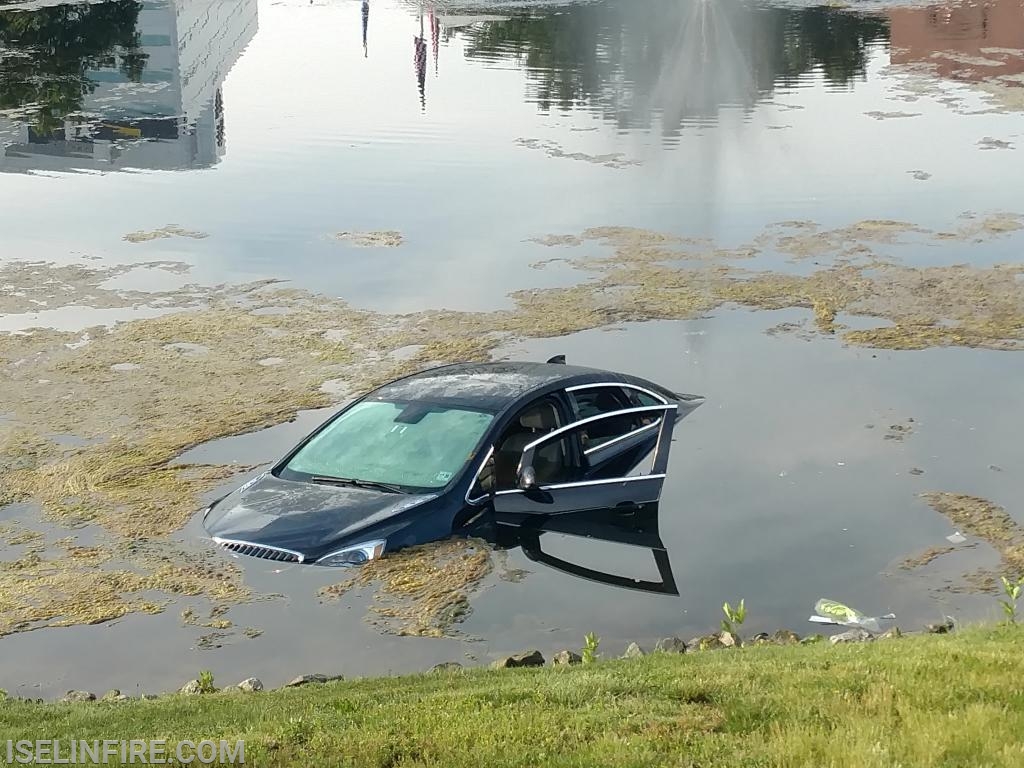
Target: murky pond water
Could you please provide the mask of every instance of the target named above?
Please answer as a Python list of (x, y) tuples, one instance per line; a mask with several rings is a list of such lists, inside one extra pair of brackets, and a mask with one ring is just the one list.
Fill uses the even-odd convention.
[[(541, 359), (564, 352), (571, 362), (632, 372), (709, 398), (677, 431), (659, 524), (680, 595), (643, 594), (572, 578), (509, 550), (473, 591), (460, 639), (396, 637), (364, 622), (373, 590), (321, 599), (338, 573), (238, 561), (256, 599), (209, 618), (209, 574), (140, 582), (146, 600), (175, 578), (171, 604), (84, 627), (80, 600), (66, 603), (74, 625), (0, 636), (0, 688), (45, 696), (74, 687), (162, 690), (208, 667), (223, 682), (257, 673), (268, 685), (308, 670), (358, 674), (417, 669), (448, 658), (471, 662), (523, 647), (577, 647), (592, 629), (610, 653), (666, 635), (693, 636), (716, 626), (722, 600), (747, 599), (750, 633), (785, 624), (803, 632), (815, 598), (830, 595), (912, 626), (950, 614), (967, 620), (992, 616), (993, 597), (960, 591), (962, 573), (1000, 569), (999, 555), (976, 539), (919, 570), (902, 569), (903, 558), (945, 543), (954, 526), (917, 495), (931, 490), (988, 498), (1020, 521), (1024, 359), (1017, 354), (1024, 327), (1020, 271), (1024, 205), (1024, 2), (849, 9), (718, 0), (626, 0), (570, 4), (361, 2), (357, 0), (122, 0), (94, 3), (0, 2), (0, 326), (6, 382), (0, 412), (0, 480), (20, 490), (0, 512), (0, 626), (21, 630), (27, 590), (51, 589), (50, 575), (26, 560), (26, 530), (43, 532), (48, 549), (70, 535), (78, 547), (112, 547), (131, 573), (151, 567), (124, 544), (163, 534), (179, 553), (209, 552), (200, 523), (175, 508), (159, 531), (140, 528), (127, 501), (152, 498), (151, 524), (182, 489), (155, 485), (108, 493), (111, 508), (84, 514), (81, 504), (110, 457), (46, 476), (76, 492), (57, 498), (17, 473), (113, 439), (165, 459), (198, 442), (178, 463), (249, 468), (233, 478), (208, 469), (202, 489), (228, 488), (288, 448), (327, 412), (304, 411), (295, 422), (220, 440), (330, 402), (317, 385), (335, 376), (334, 396), (387, 371), (461, 352), (415, 335), (432, 322), (463, 344), (500, 325), (509, 337), (482, 350), (498, 357)], [(260, 299), (251, 283), (268, 280), (322, 296), (301, 309), (357, 351), (311, 358), (285, 376), (292, 361), (273, 339), (306, 339), (282, 318), (309, 294)], [(560, 557), (651, 578), (649, 552), (553, 535), (544, 539)], [(691, 269), (702, 290), (666, 305), (655, 294), (672, 280), (668, 270)], [(637, 301), (573, 318), (624, 281), (636, 287)], [(891, 322), (907, 334), (855, 336)], [(79, 549), (76, 569), (106, 568)], [(231, 414), (213, 425), (200, 400)], [(188, 408), (172, 397), (175, 387), (195, 390)], [(251, 372), (235, 359), (252, 340)], [(669, 236), (679, 252), (651, 254)], [(190, 330), (172, 338), (182, 308)], [(245, 322), (231, 308), (258, 306)], [(943, 271), (961, 263), (986, 272)]]

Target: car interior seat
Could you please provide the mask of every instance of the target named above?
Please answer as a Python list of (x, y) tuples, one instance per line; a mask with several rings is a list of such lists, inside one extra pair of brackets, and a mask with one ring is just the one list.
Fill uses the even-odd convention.
[[(553, 403), (543, 403), (523, 413), (512, 428), (511, 434), (507, 434), (495, 452), (494, 472), (497, 490), (516, 488), (517, 471), (525, 446), (558, 427), (557, 416)], [(545, 446), (535, 454), (534, 467), (539, 483), (552, 478), (561, 464), (561, 444), (557, 441), (551, 446)]]

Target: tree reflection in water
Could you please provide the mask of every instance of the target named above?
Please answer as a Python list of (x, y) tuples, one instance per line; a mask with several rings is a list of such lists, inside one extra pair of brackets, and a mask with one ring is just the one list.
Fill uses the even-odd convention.
[(30, 122), (35, 133), (46, 135), (63, 127), (64, 117), (81, 110), (84, 97), (92, 92), (97, 85), (88, 78), (89, 71), (117, 68), (130, 82), (140, 82), (148, 56), (142, 52), (136, 26), (142, 3), (135, 0), (116, 0), (108, 3), (49, 6), (30, 11), (0, 10), (0, 110), (23, 110), (22, 117)]
[(586, 107), (622, 128), (649, 128), (658, 115), (665, 135), (675, 135), (684, 122), (714, 120), (722, 107), (748, 108), (779, 86), (784, 86), (816, 70), (832, 85), (843, 86), (864, 75), (870, 45), (888, 41), (888, 21), (882, 16), (856, 14), (832, 8), (793, 9), (750, 6), (737, 0), (634, 0), (630, 2), (585, 3), (556, 8), (512, 9), (507, 20), (476, 24), (457, 32), (467, 39), (466, 56), (491, 60), (512, 58), (524, 64), (529, 80), (528, 98), (544, 110)]

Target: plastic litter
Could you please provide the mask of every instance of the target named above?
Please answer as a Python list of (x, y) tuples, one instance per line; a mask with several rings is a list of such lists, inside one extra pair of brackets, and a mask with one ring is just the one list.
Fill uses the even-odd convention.
[(965, 542), (967, 539), (961, 532), (957, 531), (956, 532), (946, 537), (945, 538), (950, 542), (954, 544), (959, 544)]
[(880, 622), (884, 621), (893, 620), (897, 617), (892, 613), (877, 617), (869, 617), (853, 608), (829, 599), (821, 598), (815, 604), (815, 613), (808, 620), (815, 623), (861, 628), (873, 633), (879, 633), (883, 631)]

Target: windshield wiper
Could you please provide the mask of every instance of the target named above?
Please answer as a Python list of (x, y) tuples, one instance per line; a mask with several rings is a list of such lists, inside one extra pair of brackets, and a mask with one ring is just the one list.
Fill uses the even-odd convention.
[(318, 483), (377, 489), (392, 493), (406, 493), (403, 489), (395, 485), (380, 482), (330, 476), (315, 475), (310, 478), (311, 482)]

